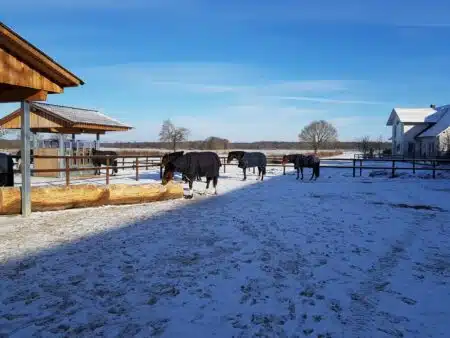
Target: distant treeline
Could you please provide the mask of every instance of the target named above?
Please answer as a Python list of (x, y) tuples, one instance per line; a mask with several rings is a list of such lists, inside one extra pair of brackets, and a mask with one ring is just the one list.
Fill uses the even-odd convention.
[[(288, 142), (270, 141), (248, 142), (214, 142), (214, 145), (204, 141), (187, 141), (176, 144), (178, 149), (198, 149), (202, 150), (207, 149), (215, 150), (238, 149), (254, 149), (275, 150), (279, 149), (288, 150), (292, 149), (305, 150), (310, 150), (311, 146), (307, 143), (301, 142)], [(132, 148), (141, 149), (139, 148), (166, 149), (171, 149), (173, 144), (162, 142), (102, 142), (101, 144), (102, 148), (121, 148), (123, 149)], [(359, 146), (359, 142), (336, 142), (322, 148), (325, 149), (357, 150)], [(382, 147), (390, 148), (390, 143), (384, 142)]]
[[(239, 149), (252, 149), (275, 150), (279, 149), (288, 150), (309, 150), (312, 148), (309, 144), (302, 142), (288, 142), (270, 141), (248, 142), (228, 142), (225, 140), (212, 139), (205, 141), (192, 141), (180, 142), (177, 146), (178, 149), (216, 150)], [(170, 150), (172, 147), (172, 143), (156, 142), (101, 142), (101, 148), (117, 148), (128, 149), (132, 148), (139, 149), (146, 149), (150, 148), (155, 149), (166, 149)], [(358, 150), (360, 147), (360, 142), (337, 142), (324, 147), (323, 150), (330, 150), (334, 149), (347, 150)], [(0, 149), (20, 149), (20, 140), (10, 140), (0, 139)], [(392, 147), (389, 142), (383, 142), (382, 145), (383, 149)]]

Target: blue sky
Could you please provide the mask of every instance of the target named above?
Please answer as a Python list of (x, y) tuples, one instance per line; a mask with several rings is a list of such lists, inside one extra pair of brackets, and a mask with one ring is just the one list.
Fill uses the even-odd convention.
[[(439, 105), (450, 103), (450, 46), (448, 42), (450, 38), (450, 2), (442, 0), (421, 1), (351, 0), (280, 1), (258, 0), (129, 0), (125, 1), (111, 0), (15, 0), (2, 3), (0, 20), (82, 78), (87, 84), (78, 88), (68, 88), (63, 95), (50, 95), (48, 102), (97, 109), (135, 127), (134, 131), (112, 134), (104, 138), (112, 140), (155, 141), (163, 119), (170, 118), (175, 124), (191, 129), (191, 139), (201, 139), (213, 135), (236, 141), (278, 140), (295, 141), (300, 130), (312, 120), (325, 119), (336, 125), (341, 140), (353, 140), (362, 136), (390, 136), (385, 124), (392, 107), (425, 107), (432, 103)], [(0, 108), (2, 115), (11, 111), (17, 106), (2, 104)]]

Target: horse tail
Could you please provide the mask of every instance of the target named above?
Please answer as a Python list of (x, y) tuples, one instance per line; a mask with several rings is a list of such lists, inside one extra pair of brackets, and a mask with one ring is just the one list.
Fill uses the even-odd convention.
[(314, 172), (317, 179), (320, 175), (320, 162), (317, 162), (315, 165)]

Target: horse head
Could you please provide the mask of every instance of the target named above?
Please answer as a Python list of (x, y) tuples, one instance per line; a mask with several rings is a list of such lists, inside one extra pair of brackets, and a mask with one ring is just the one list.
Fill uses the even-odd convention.
[(166, 185), (169, 181), (173, 180), (174, 176), (175, 167), (170, 161), (165, 167), (162, 179), (162, 185)]
[(233, 159), (240, 160), (244, 154), (244, 152), (242, 151), (233, 151), (228, 153), (227, 162), (227, 164), (230, 164)]

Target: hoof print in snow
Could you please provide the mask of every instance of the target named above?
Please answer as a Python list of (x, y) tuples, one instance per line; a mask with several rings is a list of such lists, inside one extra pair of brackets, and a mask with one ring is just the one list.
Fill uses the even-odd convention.
[(311, 288), (306, 288), (306, 289), (300, 292), (300, 294), (301, 296), (310, 298), (314, 296), (315, 293), (313, 289)]
[(407, 304), (410, 305), (414, 305), (418, 302), (410, 298), (406, 297), (402, 297), (401, 300), (402, 301)]
[(155, 305), (158, 301), (157, 297), (153, 296), (151, 296), (147, 302), (148, 305)]
[(319, 322), (323, 320), (323, 317), (320, 315), (313, 315), (312, 317), (314, 322)]
[(312, 334), (314, 331), (313, 329), (304, 329), (303, 331), (304, 335), (308, 336)]

